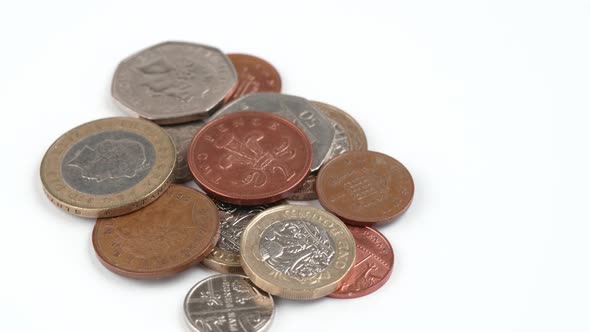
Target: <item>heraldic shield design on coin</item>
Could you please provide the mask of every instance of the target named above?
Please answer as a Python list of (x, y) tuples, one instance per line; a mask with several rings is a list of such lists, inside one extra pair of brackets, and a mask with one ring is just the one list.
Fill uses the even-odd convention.
[(337, 217), (320, 209), (309, 206), (281, 205), (264, 211), (256, 216), (246, 228), (242, 236), (241, 247), (253, 249), (241, 251), (241, 260), (244, 271), (257, 286), (274, 295), (297, 300), (313, 299), (328, 295), (337, 289), (338, 285), (351, 268), (355, 257), (355, 243), (351, 233)]
[(272, 114), (257, 112), (242, 112), (222, 117), (215, 121), (209, 123), (197, 133), (189, 149), (189, 167), (196, 182), (211, 196), (233, 204), (246, 205), (268, 204), (280, 200), (298, 187), (309, 173), (312, 157), (311, 147), (304, 133), (288, 120)]
[(274, 303), (272, 297), (267, 293), (257, 288), (246, 276), (227, 274), (221, 274), (204, 279), (193, 287), (188, 293), (184, 302), (185, 318), (192, 331), (201, 332), (235, 331), (240, 332), (258, 332), (267, 331), (274, 315)]
[(237, 86), (237, 74), (229, 58), (218, 49), (204, 45), (182, 42), (166, 42), (151, 47), (131, 56), (120, 63), (114, 75), (112, 86), (112, 95), (121, 107), (145, 118), (160, 124), (175, 124), (203, 118), (209, 116)]

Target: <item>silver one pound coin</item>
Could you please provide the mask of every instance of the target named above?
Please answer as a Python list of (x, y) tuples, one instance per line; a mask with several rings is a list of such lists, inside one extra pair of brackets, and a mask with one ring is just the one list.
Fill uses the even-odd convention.
[(187, 322), (192, 331), (201, 332), (235, 332), (242, 331), (247, 332), (266, 331), (274, 315), (274, 305), (272, 297), (267, 293), (254, 285), (249, 278), (241, 275), (227, 274), (219, 274), (205, 279), (195, 285), (188, 293), (184, 302), (184, 309)]
[(319, 112), (307, 99), (290, 95), (275, 93), (253, 93), (242, 97), (225, 106), (212, 117), (210, 121), (223, 115), (241, 111), (255, 111), (270, 112), (288, 119), (293, 122), (304, 131), (312, 146), (313, 150), (313, 159), (311, 167), (311, 171), (317, 171), (329, 157), (330, 152), (335, 136), (335, 132), (334, 125)]
[(182, 42), (165, 42), (148, 48), (132, 55), (120, 63), (115, 72), (112, 84), (112, 95), (116, 102), (124, 109), (159, 124), (171, 124), (182, 123), (207, 117), (219, 107), (226, 96), (232, 93), (237, 84), (237, 74), (233, 65), (227, 56), (216, 48), (204, 45)]

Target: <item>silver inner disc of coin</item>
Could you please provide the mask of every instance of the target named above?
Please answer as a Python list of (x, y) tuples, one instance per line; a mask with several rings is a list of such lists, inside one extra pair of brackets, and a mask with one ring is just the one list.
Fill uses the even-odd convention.
[(124, 131), (106, 131), (89, 136), (76, 143), (65, 154), (61, 166), (61, 173), (66, 183), (74, 189), (85, 194), (98, 195), (106, 195), (125, 191), (136, 185), (148, 175), (156, 160), (155, 148), (147, 139), (135, 133)]
[(232, 113), (242, 111), (254, 111), (269, 112), (283, 117), (295, 123), (298, 127), (304, 131), (312, 146), (313, 150), (312, 171), (317, 171), (327, 159), (334, 139), (335, 133), (334, 125), (325, 116), (315, 109), (309, 101), (300, 97), (276, 93), (253, 93), (240, 98), (225, 106), (207, 121), (213, 120), (221, 116)]
[(259, 247), (259, 252), (264, 262), (274, 270), (299, 280), (303, 280), (314, 276), (326, 270), (334, 258), (336, 251), (334, 241), (325, 229), (319, 225), (303, 220), (285, 220), (274, 223), (265, 229), (261, 236)]
[(274, 304), (272, 298), (269, 294), (253, 285), (249, 278), (240, 275), (220, 274), (205, 279), (193, 287), (187, 295), (184, 304), (186, 320), (193, 331), (202, 332), (240, 332), (266, 331), (274, 315)]

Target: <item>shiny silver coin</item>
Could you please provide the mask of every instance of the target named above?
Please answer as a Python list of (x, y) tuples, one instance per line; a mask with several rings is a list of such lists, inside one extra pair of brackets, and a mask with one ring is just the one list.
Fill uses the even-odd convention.
[(191, 330), (198, 332), (236, 332), (241, 331), (250, 332), (267, 330), (274, 315), (274, 305), (272, 297), (264, 291), (258, 288), (245, 276), (229, 274), (220, 274), (205, 279), (195, 285), (188, 293), (184, 302), (185, 317)]
[(194, 121), (192, 122), (174, 125), (161, 126), (174, 142), (176, 149), (176, 157), (175, 180), (176, 183), (183, 183), (191, 180), (192, 176), (188, 167), (187, 158), (188, 148), (193, 138), (198, 131), (204, 125), (204, 121)]
[(295, 123), (298, 127), (304, 131), (313, 148), (313, 158), (311, 171), (316, 171), (328, 160), (329, 154), (335, 135), (334, 125), (323, 115), (306, 99), (295, 96), (276, 93), (254, 93), (242, 97), (225, 106), (214, 115), (209, 121), (224, 115), (241, 111), (255, 111), (270, 112), (286, 118)]
[(115, 72), (112, 84), (112, 95), (115, 100), (122, 108), (159, 124), (173, 124), (186, 122), (207, 117), (221, 104), (225, 97), (231, 93), (237, 84), (237, 74), (232, 63), (226, 55), (216, 48), (204, 45), (182, 42), (165, 42), (143, 50), (127, 58), (120, 63)]

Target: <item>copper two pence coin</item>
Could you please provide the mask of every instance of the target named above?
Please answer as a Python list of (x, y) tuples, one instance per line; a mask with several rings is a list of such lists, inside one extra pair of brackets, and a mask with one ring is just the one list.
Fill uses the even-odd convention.
[(287, 119), (270, 113), (246, 111), (229, 114), (206, 124), (196, 135), (191, 143), (188, 153), (189, 168), (195, 180), (203, 190), (213, 197), (229, 203), (241, 205), (256, 205), (272, 203), (284, 198), (291, 192), (298, 188), (309, 174), (312, 160), (312, 147), (304, 132)]
[(151, 204), (135, 212), (115, 218), (97, 219), (92, 236), (94, 248), (101, 262), (111, 271), (129, 278), (144, 279), (158, 279), (172, 276), (203, 260), (213, 249), (219, 237), (220, 223), (216, 205), (205, 195), (191, 188), (173, 184), (161, 197)]
[(316, 184), (316, 189), (321, 205), (329, 211), (337, 215), (346, 223), (359, 226), (366, 226), (387, 223), (407, 210), (412, 201), (414, 190), (414, 185), (412, 177), (407, 169), (398, 161), (391, 157), (381, 153), (369, 151), (351, 151), (337, 157), (324, 166), (319, 172)]
[(328, 296), (338, 298), (353, 298), (367, 295), (377, 290), (385, 284), (391, 275), (394, 261), (394, 254), (391, 245), (384, 235), (378, 231), (370, 227), (364, 227), (348, 226), (356, 242), (356, 258), (353, 266), (342, 282), (337, 290)]
[(261, 92), (281, 92), (281, 78), (276, 68), (266, 61), (255, 56), (244, 54), (226, 54), (233, 64), (238, 74), (238, 84), (231, 94), (226, 97), (226, 102), (232, 101), (240, 97), (250, 93)]

